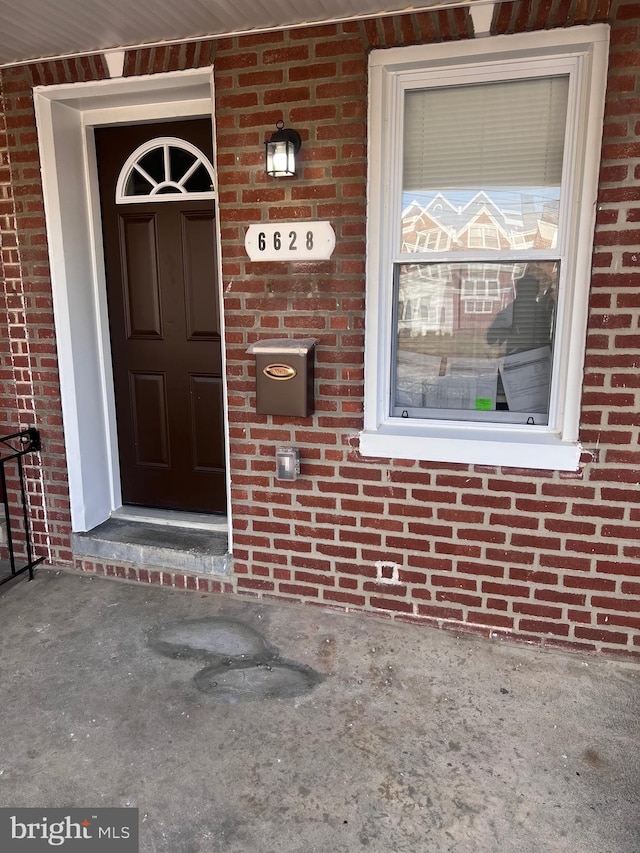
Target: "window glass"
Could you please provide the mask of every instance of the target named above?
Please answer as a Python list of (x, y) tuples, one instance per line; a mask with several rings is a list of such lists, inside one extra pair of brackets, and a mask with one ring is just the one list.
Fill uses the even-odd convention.
[(156, 183), (160, 183), (165, 180), (165, 169), (164, 152), (163, 148), (155, 148), (140, 158), (138, 164)]
[(559, 264), (553, 260), (526, 264), (471, 262), (427, 263), (403, 263), (396, 266), (394, 373), (392, 414), (401, 416), (543, 424), (548, 424), (551, 366), (554, 342)]
[(196, 163), (196, 158), (193, 153), (174, 146), (169, 146), (169, 172), (168, 179), (177, 183), (181, 181), (192, 166)]
[[(404, 93), (404, 135), (402, 181), (401, 253), (395, 263), (393, 376), (390, 415), (420, 418), (548, 425), (559, 270), (558, 227), (568, 93), (568, 75), (408, 90)], [(418, 253), (432, 253), (434, 262), (418, 261), (408, 263), (405, 257)], [(526, 254), (542, 249), (550, 259), (535, 262)], [(461, 261), (450, 261), (451, 254), (439, 260), (444, 253), (455, 253)], [(513, 252), (521, 254), (523, 260), (513, 263)]]
[(568, 75), (406, 91), (404, 102), (404, 140), (402, 193), (402, 252), (454, 251), (550, 249), (558, 245), (558, 219), (568, 96)]
[(185, 181), (183, 185), (187, 192), (209, 192), (212, 188), (212, 179), (204, 165), (200, 163), (197, 167)]
[(137, 169), (133, 169), (128, 178), (125, 189), (125, 196), (147, 196), (152, 192), (154, 184), (141, 174)]

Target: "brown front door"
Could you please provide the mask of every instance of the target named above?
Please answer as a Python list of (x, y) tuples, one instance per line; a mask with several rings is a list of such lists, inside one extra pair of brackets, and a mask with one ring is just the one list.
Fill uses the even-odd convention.
[(144, 142), (162, 137), (180, 138), (195, 145), (211, 161), (211, 122), (198, 120), (96, 129), (96, 142), (102, 211), (108, 303), (123, 503), (192, 511), (223, 512), (226, 507), (221, 339), (217, 278), (214, 200), (190, 200), (188, 195), (175, 195), (170, 202), (153, 195), (147, 202), (115, 204), (116, 183), (125, 160)]

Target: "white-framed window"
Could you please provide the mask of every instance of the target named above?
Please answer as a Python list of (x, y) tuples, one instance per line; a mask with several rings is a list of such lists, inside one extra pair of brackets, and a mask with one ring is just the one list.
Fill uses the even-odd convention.
[[(578, 431), (609, 36), (608, 25), (597, 25), (449, 43), (373, 51), (370, 56), (368, 257), (365, 362), (365, 418), (359, 444), (363, 455), (564, 470), (577, 470), (580, 454)], [(408, 240), (404, 213), (419, 222), (422, 209), (454, 236), (443, 246)], [(429, 319), (407, 322), (406, 306), (426, 302), (439, 308)], [(535, 233), (537, 239), (512, 238)]]

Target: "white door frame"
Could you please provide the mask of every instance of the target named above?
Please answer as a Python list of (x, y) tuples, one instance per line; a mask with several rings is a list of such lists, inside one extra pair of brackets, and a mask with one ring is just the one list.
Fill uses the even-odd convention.
[[(50, 265), (73, 532), (89, 531), (122, 505), (102, 238), (102, 232), (93, 128), (98, 125), (129, 124), (174, 118), (209, 117), (213, 123), (213, 72), (211, 67), (180, 72), (33, 88), (41, 163)], [(225, 411), (225, 452), (228, 460), (229, 442), (224, 345), (222, 349)], [(224, 324), (220, 245), (218, 245), (220, 315)], [(229, 473), (227, 469), (227, 508), (230, 517)]]

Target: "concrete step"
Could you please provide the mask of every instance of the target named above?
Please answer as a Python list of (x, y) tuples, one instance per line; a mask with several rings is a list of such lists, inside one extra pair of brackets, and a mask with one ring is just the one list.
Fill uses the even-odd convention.
[(123, 562), (154, 568), (209, 575), (228, 576), (230, 572), (230, 564), (228, 552), (228, 538), (226, 532), (174, 525), (168, 525), (116, 518), (112, 518), (88, 532), (73, 534), (74, 556), (98, 558), (114, 563)]

